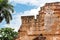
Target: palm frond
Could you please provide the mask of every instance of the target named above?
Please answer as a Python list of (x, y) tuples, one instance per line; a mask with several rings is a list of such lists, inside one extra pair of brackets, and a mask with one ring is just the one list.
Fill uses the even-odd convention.
[(8, 23), (10, 23), (10, 20), (12, 20), (12, 16), (10, 12), (7, 10), (5, 10), (3, 14), (4, 14), (5, 21)]
[(1, 21), (5, 18), (6, 23), (10, 23), (10, 19), (11, 21), (12, 19), (11, 11), (13, 13), (14, 12), (13, 7), (12, 5), (8, 3), (8, 0), (3, 0), (0, 4), (0, 10), (1, 12), (0, 13), (4, 15), (3, 16), (2, 15), (0, 19)]

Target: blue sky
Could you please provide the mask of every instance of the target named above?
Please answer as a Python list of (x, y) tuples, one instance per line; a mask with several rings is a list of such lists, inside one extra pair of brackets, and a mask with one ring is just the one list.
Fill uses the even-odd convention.
[(36, 8), (38, 7), (29, 5), (19, 4), (17, 3), (14, 7), (14, 10), (17, 12), (23, 12), (29, 10)]
[(21, 16), (28, 16), (32, 15), (36, 16), (37, 15), (39, 10), (40, 10), (40, 6), (41, 8), (45, 3), (54, 2), (60, 2), (60, 0), (9, 0), (9, 1), (14, 7), (14, 13), (12, 15), (13, 19), (10, 23), (10, 25), (7, 25), (4, 19), (2, 23), (0, 23), (0, 28), (5, 27), (9, 27), (14, 28), (17, 32), (18, 30), (19, 29), (22, 22), (21, 21)]

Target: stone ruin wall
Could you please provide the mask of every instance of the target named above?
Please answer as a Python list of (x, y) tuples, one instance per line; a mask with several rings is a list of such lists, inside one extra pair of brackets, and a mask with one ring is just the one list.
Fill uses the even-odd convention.
[[(41, 7), (41, 10), (39, 11), (39, 15), (37, 15), (37, 19), (34, 19), (34, 16), (23, 16), (21, 17), (22, 21), (22, 24), (18, 32), (19, 32), (18, 39), (16, 40), (32, 40), (41, 34), (43, 34), (46, 38), (46, 40), (60, 40), (60, 2), (55, 2), (51, 3), (46, 3), (45, 6)], [(52, 10), (53, 11), (48, 11), (48, 10)], [(52, 13), (52, 14), (51, 15), (51, 13)]]

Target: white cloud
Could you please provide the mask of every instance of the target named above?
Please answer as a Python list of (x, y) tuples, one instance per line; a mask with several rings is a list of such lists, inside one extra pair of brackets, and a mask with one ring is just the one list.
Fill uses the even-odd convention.
[(37, 16), (39, 12), (37, 12), (41, 9), (40, 8), (39, 6), (38, 8), (29, 10), (28, 11), (24, 11), (24, 13), (20, 16), (29, 16), (34, 15), (36, 19), (36, 14)]
[(41, 6), (48, 2), (60, 2), (60, 0), (10, 0), (10, 2), (13, 2), (21, 4), (29, 4), (30, 5)]
[(24, 16), (27, 15), (34, 15), (38, 14), (38, 10), (40, 10), (40, 7), (37, 7), (39, 8), (28, 10), (29, 11), (24, 11), (22, 15)]
[(21, 21), (21, 17), (18, 13), (17, 15), (13, 15), (13, 20), (9, 23), (11, 24), (7, 24), (3, 25), (6, 27), (10, 27), (15, 29), (15, 31), (18, 31), (19, 27), (20, 29)]

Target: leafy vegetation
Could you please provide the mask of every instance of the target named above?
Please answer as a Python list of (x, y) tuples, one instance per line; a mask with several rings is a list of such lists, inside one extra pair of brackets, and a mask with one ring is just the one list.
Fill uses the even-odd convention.
[(0, 40), (14, 40), (14, 38), (16, 38), (18, 34), (15, 30), (14, 32), (14, 29), (10, 28), (1, 28), (0, 31)]
[(13, 8), (13, 4), (12, 6), (8, 1), (9, 0), (0, 0), (0, 21), (1, 23), (4, 18), (6, 22), (6, 23), (10, 23), (10, 20), (12, 20), (12, 15), (10, 14), (14, 12)]

